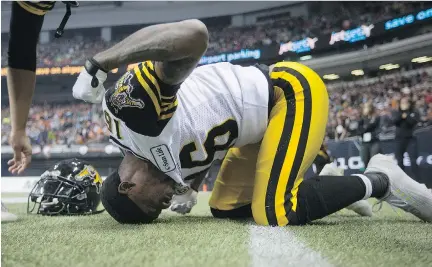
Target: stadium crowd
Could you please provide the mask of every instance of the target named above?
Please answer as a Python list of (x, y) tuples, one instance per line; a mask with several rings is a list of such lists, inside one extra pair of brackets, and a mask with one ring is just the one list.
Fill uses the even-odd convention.
[[(320, 3), (309, 4), (309, 18), (297, 17), (290, 13), (261, 17), (254, 26), (240, 27), (209, 27), (210, 39), (208, 53), (230, 51), (275, 43), (280, 43), (354, 27), (362, 24), (385, 20), (429, 5), (424, 2), (394, 2), (390, 4), (383, 2), (334, 2), (335, 8), (326, 13)], [(384, 131), (392, 127), (390, 118), (392, 111), (397, 110), (400, 99), (405, 95), (410, 97), (419, 113), (423, 125), (432, 124), (432, 75), (427, 72), (412, 71), (408, 73), (403, 71), (397, 74), (370, 79), (365, 79), (355, 82), (341, 82), (332, 84), (328, 87), (331, 100), (330, 117), (327, 128), (327, 138), (339, 140), (358, 135), (362, 107), (367, 103), (372, 103), (381, 117), (381, 127)], [(101, 116), (101, 107), (84, 104), (68, 104), (66, 105), (35, 105), (30, 112), (28, 127), (32, 142), (39, 145), (56, 144), (77, 144), (107, 141), (107, 129)], [(78, 34), (71, 38), (64, 37), (47, 44), (40, 44), (38, 48), (38, 66), (50, 66), (81, 65), (88, 55), (94, 54), (110, 46), (123, 36), (118, 35), (110, 42), (103, 41), (98, 37), (89, 37)], [(2, 144), (7, 144), (7, 134), (10, 130), (9, 108), (2, 108)], [(2, 38), (2, 67), (7, 64), (7, 38)]]
[[(104, 142), (108, 142), (109, 132), (102, 118), (102, 109), (100, 105), (91, 105), (84, 103), (78, 104), (56, 105), (36, 105), (32, 106), (27, 126), (28, 133), (32, 143), (43, 146), (48, 145), (63, 145), (80, 144), (96, 142), (100, 143)], [(2, 144), (7, 144), (10, 130), (10, 113), (8, 108), (2, 108)]]
[[(327, 138), (340, 140), (359, 135), (359, 122), (362, 118), (362, 107), (367, 103), (373, 104), (382, 119), (381, 124), (382, 133), (392, 129), (393, 124), (391, 119), (392, 113), (398, 109), (400, 99), (405, 95), (411, 98), (417, 111), (420, 115), (421, 120), (417, 126), (432, 125), (432, 69), (419, 69), (421, 70), (401, 71), (394, 74), (380, 76), (376, 78), (364, 79), (354, 82), (339, 82), (328, 85), (330, 100), (330, 114), (327, 129)], [(28, 129), (32, 143), (40, 145), (69, 144), (79, 144), (108, 141), (108, 130), (103, 120), (100, 105), (81, 104), (53, 105), (36, 105), (31, 108)], [(2, 144), (8, 144), (7, 136), (10, 130), (9, 108), (2, 108)]]
[[(209, 27), (210, 37), (210, 43), (207, 53), (212, 54), (248, 48), (252, 48), (263, 45), (279, 44), (293, 40), (297, 40), (344, 29), (349, 29), (362, 24), (380, 21), (421, 8), (427, 3), (421, 2), (394, 2), (390, 5), (385, 2), (339, 2), (335, 4), (336, 8), (326, 13), (319, 8), (315, 11), (311, 5), (309, 18), (299, 17), (289, 13), (277, 14), (262, 18), (254, 26), (238, 27)], [(109, 42), (104, 41), (99, 37), (93, 37), (78, 35), (68, 38), (66, 33), (64, 38), (45, 44), (40, 44), (38, 50), (38, 66), (43, 67), (73, 65), (81, 65), (87, 56), (92, 55), (116, 43), (124, 35), (113, 36), (113, 40)], [(2, 38), (2, 66), (7, 66), (7, 38)]]
[(399, 103), (402, 98), (406, 98), (410, 100), (415, 110), (419, 114), (420, 120), (417, 126), (423, 126), (432, 125), (432, 77), (431, 72), (424, 69), (417, 70), (402, 71), (389, 75), (383, 75), (376, 78), (362, 80), (355, 82), (341, 82), (328, 86), (330, 101), (330, 113), (327, 128), (327, 138), (339, 140), (359, 135), (360, 128), (359, 123), (362, 118), (362, 108), (367, 104), (371, 104), (375, 109), (380, 118), (380, 124), (381, 134), (394, 132), (392, 128), (394, 124), (392, 120), (393, 113), (399, 109)]

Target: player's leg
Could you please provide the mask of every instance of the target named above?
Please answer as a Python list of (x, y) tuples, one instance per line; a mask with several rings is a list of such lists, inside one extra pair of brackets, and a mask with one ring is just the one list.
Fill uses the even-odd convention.
[(312, 163), (319, 150), (324, 137), (328, 110), (328, 95), (324, 84), (318, 75), (307, 67), (297, 63), (282, 62), (276, 65), (271, 75), (274, 86), (276, 103), (271, 112), (269, 125), (262, 143), (257, 162), (252, 208), (254, 218), (257, 223), (263, 225), (272, 225), (303, 224), (314, 219), (318, 219), (341, 209), (365, 197), (367, 193), (364, 177), (352, 176), (343, 177), (339, 176), (320, 176), (303, 181), (303, 175)]
[[(324, 217), (350, 205), (354, 202), (372, 197), (378, 198), (407, 211), (426, 221), (432, 222), (432, 192), (423, 185), (416, 182), (409, 177), (386, 156), (378, 155), (372, 158), (364, 175), (359, 174), (351, 176), (319, 176), (303, 181), (303, 174), (310, 165), (318, 152), (324, 133), (328, 100), (325, 87), (318, 75), (308, 68), (298, 63), (284, 63), (277, 63), (271, 78), (280, 80), (274, 80), (277, 102), (272, 112), (268, 129), (264, 137), (258, 157), (252, 208), (254, 219), (258, 224), (269, 225), (304, 224), (316, 219)], [(284, 80), (288, 82), (284, 89)]]
[(290, 224), (304, 224), (317, 219), (322, 218), (343, 208), (352, 203), (359, 203), (358, 200), (365, 199), (372, 197), (377, 198), (414, 215), (427, 222), (432, 222), (432, 190), (410, 178), (390, 157), (379, 154), (371, 158), (363, 176), (359, 174), (352, 176), (343, 177), (333, 176), (320, 176), (309, 179), (300, 184), (297, 197), (298, 201), (296, 212), (289, 212)]
[[(372, 208), (371, 204), (366, 200), (360, 200), (346, 207), (346, 209), (352, 210), (353, 211), (362, 216), (367, 216), (369, 217), (373, 215)], [(344, 174), (344, 170), (340, 168), (338, 168), (335, 164), (331, 163), (332, 164), (326, 164), (322, 170), (319, 174), (321, 176), (343, 176)]]
[(255, 165), (259, 149), (259, 144), (255, 144), (239, 148), (233, 148), (229, 150), (219, 170), (209, 202), (213, 216), (219, 218), (245, 218), (252, 217), (251, 205), (255, 172)]
[(262, 225), (286, 225), (289, 221), (288, 216), (291, 211), (295, 212), (297, 208), (297, 195), (299, 186), (303, 181), (303, 175), (310, 166), (319, 152), (324, 138), (328, 112), (328, 95), (324, 84), (318, 75), (310, 69), (303, 65), (291, 62), (281, 62), (276, 64), (271, 74), (271, 79), (273, 83), (275, 103), (271, 111), (269, 124), (264, 137), (258, 157), (252, 208), (255, 221)]

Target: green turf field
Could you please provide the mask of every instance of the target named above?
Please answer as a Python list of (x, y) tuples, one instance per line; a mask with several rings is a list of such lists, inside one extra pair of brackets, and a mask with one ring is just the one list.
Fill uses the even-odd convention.
[[(311, 260), (310, 251), (314, 251), (323, 261), (312, 259), (314, 264), (292, 264), (296, 266), (432, 266), (432, 224), (422, 223), (412, 216), (402, 212), (395, 213), (388, 205), (384, 205), (382, 210), (372, 218), (362, 218), (349, 211), (343, 211), (308, 226), (277, 228), (265, 228), (267, 235), (271, 236), (273, 231), (286, 231), (304, 245), (307, 249), (300, 247), (294, 256), (281, 247), (279, 252), (277, 244), (290, 244), (290, 240), (277, 240), (277, 233), (270, 244), (266, 241), (267, 236), (262, 236), (264, 241), (254, 242), (252, 221), (226, 221), (212, 218), (207, 205), (208, 193), (202, 193), (199, 197), (199, 203), (194, 209), (192, 215), (182, 216), (167, 212), (155, 223), (148, 225), (119, 225), (105, 213), (97, 215), (81, 217), (47, 217), (26, 215), (26, 204), (8, 204), (8, 209), (21, 217), (20, 221), (2, 224), (1, 242), (2, 248), (2, 266), (177, 266), (278, 266), (278, 259), (290, 262), (292, 256), (293, 263)], [(252, 242), (259, 245), (263, 255), (276, 255), (265, 261), (259, 261), (251, 248)], [(273, 251), (267, 251), (269, 245)]]

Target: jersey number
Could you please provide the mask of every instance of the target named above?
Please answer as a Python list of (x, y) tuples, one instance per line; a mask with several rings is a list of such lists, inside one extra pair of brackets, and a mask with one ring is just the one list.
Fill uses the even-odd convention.
[[(207, 156), (204, 160), (193, 160), (192, 156), (192, 152), (195, 152), (197, 149), (195, 142), (191, 142), (183, 147), (180, 153), (180, 159), (182, 168), (191, 168), (195, 167), (204, 166), (211, 164), (217, 151), (222, 151), (227, 150), (231, 147), (231, 143), (238, 137), (238, 126), (236, 121), (232, 119), (229, 119), (222, 124), (213, 128), (208, 132), (207, 137), (203, 145)], [(228, 139), (225, 144), (216, 144), (216, 138), (227, 135), (228, 133)]]
[(120, 129), (119, 120), (117, 120), (111, 117), (109, 113), (106, 111), (104, 111), (104, 115), (105, 121), (109, 130), (112, 134), (114, 134), (113, 127), (113, 121), (114, 123), (115, 131), (117, 138), (118, 139), (122, 139), (120, 132)]

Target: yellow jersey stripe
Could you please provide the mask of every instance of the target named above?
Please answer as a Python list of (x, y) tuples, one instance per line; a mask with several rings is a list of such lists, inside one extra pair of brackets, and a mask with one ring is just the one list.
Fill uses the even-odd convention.
[(161, 108), (161, 112), (168, 111), (168, 110), (173, 108), (177, 106), (178, 105), (178, 101), (176, 98), (175, 102), (169, 104), (168, 106)]
[(165, 115), (161, 115), (159, 119), (162, 120), (168, 119), (172, 117), (175, 113), (173, 112)]
[[(168, 85), (164, 84), (163, 81), (161, 81), (155, 71), (153, 62), (149, 61), (146, 61), (145, 64), (147, 68), (148, 73), (155, 78), (156, 81), (158, 81), (162, 82), (162, 84), (163, 85), (157, 84), (158, 88), (157, 88), (160, 93), (160, 95), (161, 99), (168, 100), (170, 101), (174, 99), (176, 95), (175, 95), (178, 89), (178, 85)], [(164, 91), (163, 87), (161, 91), (159, 88), (161, 87), (159, 86), (167, 86), (167, 87)], [(175, 94), (171, 96), (166, 96), (167, 92), (169, 94), (167, 95)], [(174, 91), (172, 90), (175, 89)]]
[(144, 73), (146, 76), (150, 81), (156, 88), (159, 98), (160, 100), (161, 96), (161, 93), (159, 85), (155, 77), (151, 74), (149, 72), (146, 67), (147, 66), (143, 64), (143, 65), (142, 69)]
[(150, 69), (153, 71), (154, 71), (154, 65), (152, 61), (147, 61), (145, 62), (149, 68)]
[(175, 94), (174, 96), (167, 97), (169, 96), (163, 96), (162, 94), (161, 99), (171, 101), (169, 100), (173, 100), (175, 98)]
[(22, 8), (31, 13), (36, 15), (40, 15), (41, 16), (46, 14), (49, 10), (44, 10), (33, 6), (23, 1), (17, 1), (17, 2)]
[(135, 65), (134, 70), (135, 74), (139, 82), (143, 88), (147, 93), (151, 99), (155, 108), (157, 114), (159, 117), (160, 111), (160, 105), (156, 96), (152, 90), (149, 86), (145, 81), (141, 74), (140, 70), (137, 65), (136, 67)]
[(172, 102), (162, 102), (161, 105), (162, 107), (166, 107), (172, 104)]

